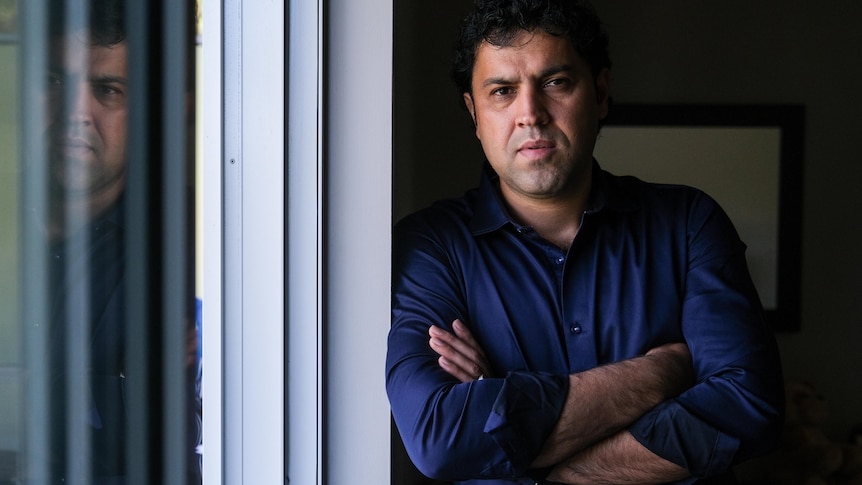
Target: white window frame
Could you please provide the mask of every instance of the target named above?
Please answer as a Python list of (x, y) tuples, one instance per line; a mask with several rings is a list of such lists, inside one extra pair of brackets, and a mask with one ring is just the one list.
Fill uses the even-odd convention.
[[(383, 383), (390, 296), (392, 93), (392, 0), (290, 0), (286, 18), (282, 1), (204, 0), (203, 68), (204, 272), (203, 312), (204, 378), (204, 484), (286, 483), (317, 484), (390, 483), (390, 414)], [(290, 76), (284, 77), (285, 20), (289, 26), (288, 58)], [(288, 91), (288, 124), (284, 124), (284, 85)], [(288, 127), (285, 159), (284, 127)]]

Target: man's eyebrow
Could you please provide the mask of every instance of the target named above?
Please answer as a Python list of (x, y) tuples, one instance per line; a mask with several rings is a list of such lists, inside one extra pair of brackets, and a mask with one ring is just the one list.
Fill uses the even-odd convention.
[(540, 73), (540, 77), (543, 78), (549, 77), (563, 72), (573, 72), (575, 69), (573, 65), (569, 64), (564, 64), (562, 65), (552, 66), (546, 69)]
[(101, 76), (92, 76), (88, 78), (91, 83), (108, 84), (115, 83), (124, 85), (128, 83), (127, 78), (119, 76), (103, 75)]
[[(574, 67), (569, 64), (550, 66), (539, 73), (538, 78), (544, 78), (568, 71), (573, 71)], [(497, 85), (503, 85), (516, 84), (515, 80), (501, 76), (499, 77), (494, 77), (486, 79), (482, 84), (482, 87), (487, 87)]]
[(512, 80), (501, 77), (494, 77), (486, 79), (482, 84), (482, 87), (487, 87), (497, 85), (505, 85), (512, 84), (515, 82)]

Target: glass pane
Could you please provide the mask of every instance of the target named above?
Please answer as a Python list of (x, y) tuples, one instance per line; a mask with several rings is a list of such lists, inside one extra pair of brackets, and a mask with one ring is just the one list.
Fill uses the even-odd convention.
[(177, 17), (170, 8), (113, 0), (0, 0), (0, 175), (0, 345), (0, 483), (66, 483), (70, 484), (199, 483), (199, 405), (195, 385), (200, 359), (194, 284), (194, 33), (193, 0), (179, 13), (187, 27), (161, 32), (164, 19)]

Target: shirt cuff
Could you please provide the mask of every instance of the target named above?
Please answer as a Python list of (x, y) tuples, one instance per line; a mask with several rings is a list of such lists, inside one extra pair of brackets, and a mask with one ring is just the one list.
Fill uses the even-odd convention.
[(740, 440), (718, 430), (690, 413), (675, 401), (671, 400), (661, 404), (642, 417), (628, 429), (637, 441), (654, 453), (663, 458), (687, 469), (693, 477), (702, 478), (724, 473), (732, 467), (733, 461), (740, 444)]
[(484, 432), (492, 437), (506, 456), (516, 474), (524, 474), (539, 453), (558, 420), (563, 408), (568, 391), (569, 383), (568, 377), (539, 373), (510, 372), (505, 379), (484, 428)]

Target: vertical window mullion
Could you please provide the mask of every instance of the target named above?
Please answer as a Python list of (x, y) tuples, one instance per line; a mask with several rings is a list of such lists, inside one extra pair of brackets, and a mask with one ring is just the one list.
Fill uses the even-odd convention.
[(43, 76), (47, 65), (48, 33), (44, 0), (19, 2), (22, 23), (19, 30), (21, 78), (21, 143), (20, 158), (26, 170), (22, 178), (21, 203), (21, 239), (22, 263), (19, 270), (22, 283), (21, 296), (21, 317), (23, 367), (27, 375), (23, 388), (24, 425), (22, 432), (22, 463), (19, 467), (28, 477), (32, 477), (34, 485), (48, 483), (50, 445), (48, 428), (50, 395), (48, 363), (44, 356), (48, 354), (49, 305), (48, 300), (48, 244), (37, 221), (47, 221), (47, 166), (41, 161), (47, 159), (47, 151), (42, 136), (45, 119), (44, 112), (35, 101), (41, 98), (42, 93), (38, 91), (43, 84)]
[(152, 217), (161, 215), (148, 210), (149, 204), (158, 204), (153, 195), (154, 187), (147, 160), (157, 160), (159, 144), (152, 129), (154, 125), (151, 119), (150, 102), (157, 95), (151, 80), (154, 68), (150, 62), (152, 54), (151, 32), (152, 16), (148, 2), (131, 2), (127, 14), (135, 22), (127, 22), (128, 30), (129, 61), (128, 66), (129, 89), (128, 154), (127, 219), (136, 222), (127, 228), (128, 280), (127, 354), (126, 358), (128, 407), (127, 411), (128, 421), (126, 444), (129, 481), (130, 485), (142, 485), (157, 481), (158, 466), (154, 467), (153, 451), (155, 447), (151, 418), (157, 411), (151, 408), (160, 395), (148, 373), (152, 365), (151, 356), (160, 350), (153, 345), (153, 330), (159, 326), (149, 322), (160, 322), (161, 294), (152, 294), (161, 269), (154, 251), (162, 242), (156, 238)]
[(225, 0), (223, 7), (224, 113), (222, 170), (224, 178), (224, 264), (223, 295), (224, 319), (223, 458), (224, 480), (228, 483), (271, 483), (284, 480), (284, 367), (285, 362), (284, 343), (284, 201), (284, 102), (283, 3)]
[(154, 239), (153, 227), (147, 207), (151, 202), (152, 192), (146, 159), (156, 159), (152, 147), (157, 145), (151, 132), (152, 124), (149, 120), (148, 100), (154, 97), (150, 80), (152, 67), (149, 63), (152, 46), (149, 41), (151, 17), (147, 2), (129, 4), (128, 16), (137, 21), (128, 23), (129, 67), (129, 113), (127, 211), (127, 219), (138, 222), (127, 227), (128, 280), (129, 288), (127, 330), (127, 363), (128, 427), (129, 433), (126, 441), (129, 481), (131, 485), (141, 485), (156, 480), (150, 474), (153, 444), (150, 429), (152, 398), (160, 394), (151, 392), (153, 383), (147, 374), (150, 364), (150, 353), (159, 350), (151, 347), (152, 322), (158, 322), (161, 295), (153, 302), (150, 297), (156, 276), (150, 273), (154, 258), (147, 249), (162, 242)]
[(184, 351), (187, 331), (190, 327), (193, 278), (190, 261), (192, 244), (191, 195), (187, 169), (193, 160), (189, 145), (193, 140), (189, 130), (191, 85), (192, 61), (188, 54), (192, 51), (193, 33), (189, 31), (192, 22), (186, 1), (162, 0), (162, 34), (161, 57), (162, 119), (159, 126), (162, 131), (161, 164), (162, 209), (163, 279), (160, 286), (164, 303), (162, 325), (163, 367), (161, 377), (164, 395), (161, 405), (163, 483), (185, 483), (189, 442), (187, 422), (190, 417), (190, 375), (185, 372)]
[(220, 485), (227, 481), (223, 478), (225, 446), (223, 436), (225, 432), (223, 397), (225, 365), (222, 322), (225, 318), (226, 310), (223, 306), (224, 277), (226, 249), (224, 229), (225, 212), (223, 206), (225, 197), (224, 176), (223, 126), (224, 114), (223, 73), (223, 2), (219, 0), (203, 0), (203, 10), (207, 14), (203, 33), (202, 70), (201, 84), (203, 91), (201, 111), (203, 148), (202, 200), (203, 238), (202, 344), (205, 367), (202, 378), (202, 400), (206, 403), (203, 420), (203, 480), (208, 485)]
[(324, 360), (323, 318), (324, 312), (324, 225), (322, 216), (325, 212), (324, 189), (323, 84), (323, 35), (324, 1), (295, 0), (290, 2), (288, 34), (289, 63), (288, 96), (288, 222), (288, 342), (287, 397), (289, 414), (287, 418), (287, 461), (288, 473), (292, 483), (325, 484), (324, 455), (324, 413), (325, 405), (323, 392)]
[(205, 363), (201, 386), (202, 398), (207, 416), (217, 416), (203, 421), (203, 481), (208, 485), (220, 485), (228, 482), (223, 475), (225, 450), (228, 445), (225, 441), (225, 400), (229, 397), (224, 393), (225, 351), (223, 322), (227, 319), (227, 310), (223, 305), (226, 280), (224, 276), (227, 252), (225, 220), (227, 216), (223, 206), (225, 202), (223, 133), (225, 104), (223, 46), (225, 9), (222, 0), (203, 0), (206, 23), (203, 34), (201, 87), (203, 91), (201, 111), (202, 129), (202, 186), (203, 248), (202, 333), (203, 359)]
[(223, 52), (223, 152), (219, 158), (222, 164), (224, 199), (224, 274), (223, 285), (224, 351), (223, 402), (223, 478), (225, 483), (243, 483), (243, 428), (244, 424), (243, 359), (243, 307), (244, 303), (243, 260), (243, 167), (245, 162), (242, 151), (242, 4), (242, 0), (224, 0), (222, 18), (224, 23), (222, 44)]
[(185, 330), (190, 316), (189, 265), (187, 250), (190, 243), (188, 211), (190, 201), (186, 179), (187, 161), (186, 88), (188, 28), (186, 3), (166, 1), (162, 2), (128, 2), (129, 96), (127, 220), (134, 221), (127, 226), (128, 282), (126, 322), (127, 392), (128, 428), (125, 436), (129, 484), (184, 483), (189, 442), (186, 434), (187, 404), (184, 356)]
[(242, 150), (239, 162), (242, 173), (242, 318), (243, 468), (243, 483), (271, 483), (284, 480), (284, 426), (285, 406), (284, 383), (285, 355), (284, 348), (285, 310), (284, 291), (285, 234), (284, 213), (285, 202), (284, 111), (284, 3), (243, 0), (242, 5), (241, 96)]

